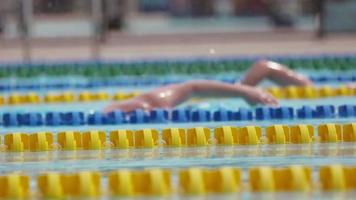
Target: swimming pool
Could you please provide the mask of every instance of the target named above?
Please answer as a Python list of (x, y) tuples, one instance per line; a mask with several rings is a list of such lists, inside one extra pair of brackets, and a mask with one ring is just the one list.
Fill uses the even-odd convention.
[[(343, 192), (345, 198), (351, 197), (355, 186), (344, 178), (353, 173), (356, 163), (355, 127), (356, 111), (356, 91), (311, 99), (303, 98), (282, 99), (279, 106), (284, 109), (261, 107), (251, 107), (241, 99), (216, 99), (196, 100), (179, 106), (176, 110), (183, 116), (187, 113), (188, 119), (173, 116), (173, 111), (161, 110), (154, 113), (144, 113), (138, 111), (112, 123), (105, 122), (100, 118), (90, 118), (91, 114), (98, 113), (111, 101), (106, 98), (89, 101), (78, 101), (46, 103), (44, 97), (51, 91), (58, 93), (69, 91), (77, 96), (84, 91), (94, 92), (103, 91), (111, 97), (119, 90), (128, 93), (134, 91), (144, 91), (158, 85), (187, 80), (198, 77), (232, 82), (235, 77), (241, 77), (245, 68), (229, 75), (219, 72), (216, 76), (206, 73), (205, 65), (210, 62), (217, 66), (221, 63), (238, 63), (238, 59), (222, 58), (213, 62), (202, 59), (195, 66), (202, 67), (193, 74), (174, 75), (170, 80), (161, 66), (161, 75), (152, 76), (152, 71), (143, 79), (138, 76), (127, 76), (127, 85), (118, 77), (92, 77), (80, 70), (63, 73), (67, 84), (59, 84), (61, 80), (52, 78), (49, 70), (37, 77), (37, 66), (27, 69), (23, 66), (16, 66), (16, 72), (6, 67), (7, 73), (12, 71), (13, 77), (2, 78), (1, 94), (4, 98), (4, 104), (1, 108), (1, 134), (0, 171), (2, 175), (0, 183), (7, 183), (2, 196), (50, 195), (69, 196), (100, 196), (105, 199), (111, 195), (117, 196), (131, 190), (126, 196), (168, 196), (178, 198), (185, 194), (201, 197), (208, 194), (221, 195), (215, 198), (234, 198), (238, 197), (246, 199), (262, 198), (285, 198), (284, 192), (289, 191), (293, 197), (321, 198), (325, 196), (324, 190), (344, 190), (337, 185), (331, 189), (319, 187), (323, 180), (319, 178), (322, 169), (330, 173), (326, 176), (332, 179), (332, 173), (340, 172), (345, 173), (342, 185), (347, 192)], [(356, 80), (356, 67), (353, 63), (354, 56), (332, 56), (284, 58), (296, 68), (312, 77), (316, 82), (316, 88), (328, 85), (334, 88)], [(39, 98), (40, 103), (9, 103), (9, 98), (14, 92), (24, 94), (34, 91)], [(36, 186), (36, 178), (49, 171), (54, 172), (56, 176), (45, 176), (48, 185), (54, 184), (55, 192), (44, 186)], [(72, 187), (80, 186), (77, 192), (62, 190), (58, 192), (63, 183), (57, 178), (63, 176)], [(232, 143), (219, 143), (216, 127), (223, 127), (224, 140), (230, 133)], [(288, 138), (294, 134), (305, 137), (305, 130), (309, 130), (307, 141)], [(57, 117), (59, 121), (49, 123), (47, 113), (58, 113)], [(295, 67), (298, 62), (303, 64), (307, 63), (315, 67), (302, 69)], [(345, 61), (348, 67), (341, 67), (336, 71), (324, 66), (331, 63), (338, 66), (346, 66)], [(128, 143), (120, 143), (120, 138), (114, 138), (115, 134), (125, 136)], [(238, 135), (245, 135), (248, 139), (242, 143), (243, 138), (233, 138), (234, 132)], [(289, 166), (300, 165), (310, 169), (310, 173), (302, 168), (289, 168)], [(11, 181), (22, 184), (23, 190), (11, 185)], [(31, 75), (24, 79), (19, 75), (29, 73), (19, 68), (31, 71)], [(226, 185), (226, 190), (220, 188), (221, 185), (210, 181), (217, 180)], [(288, 179), (292, 184), (289, 189), (280, 186), (281, 183), (289, 183)], [(174, 137), (180, 140), (175, 146), (169, 146)], [(137, 182), (146, 182), (155, 188), (147, 188)], [(66, 70), (79, 65), (66, 63)], [(123, 179), (130, 173), (139, 178)], [(186, 61), (177, 61), (170, 65), (178, 66)], [(25, 178), (19, 179), (11, 172), (16, 172)], [(94, 75), (100, 63), (92, 66)], [(37, 119), (28, 123), (26, 116)], [(262, 191), (274, 191), (263, 195), (258, 193)], [(270, 87), (271, 83), (265, 82), (262, 87)], [(155, 65), (145, 61), (144, 67)], [(167, 130), (167, 138), (163, 138), (163, 130)], [(297, 191), (313, 191), (312, 195)], [(273, 135), (273, 141), (267, 137), (267, 133)], [(252, 178), (255, 171), (260, 178)], [(275, 183), (261, 183), (274, 179)], [(125, 186), (118, 183), (126, 179)], [(9, 136), (5, 139), (7, 133), (17, 133)], [(127, 132), (114, 133), (119, 129)], [(310, 175), (312, 180), (302, 178)], [(35, 141), (33, 150), (30, 141)], [(26, 187), (26, 176), (30, 185)], [(247, 60), (241, 60), (243, 67)], [(308, 183), (312, 189), (305, 189)], [(258, 187), (251, 183), (256, 180)], [(136, 74), (146, 73), (138, 70)], [(323, 66), (319, 70), (314, 66)], [(346, 135), (350, 135), (351, 139), (346, 139)], [(236, 171), (224, 167), (233, 167)], [(324, 131), (328, 137), (323, 138)], [(299, 178), (303, 182), (298, 185)], [(60, 133), (65, 139), (59, 138)], [(111, 172), (120, 169), (117, 173)], [(232, 176), (237, 179), (230, 180)], [(41, 69), (46, 67), (41, 64)], [(266, 168), (260, 166), (272, 166)]]

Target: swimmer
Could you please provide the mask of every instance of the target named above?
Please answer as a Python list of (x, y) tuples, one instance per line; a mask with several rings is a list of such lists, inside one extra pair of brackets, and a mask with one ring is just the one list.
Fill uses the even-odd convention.
[(308, 78), (289, 69), (283, 65), (272, 61), (262, 60), (255, 63), (247, 73), (243, 80), (234, 84), (230, 84), (218, 81), (204, 80), (194, 80), (176, 84), (172, 84), (157, 88), (125, 101), (113, 103), (103, 110), (107, 113), (116, 110), (121, 110), (125, 112), (130, 112), (136, 109), (142, 109), (146, 111), (149, 111), (156, 108), (172, 108), (184, 102), (193, 97), (240, 97), (245, 99), (250, 105), (260, 104), (274, 106), (278, 106), (278, 100), (270, 94), (257, 86), (263, 79), (268, 79), (282, 86), (294, 85), (299, 86), (305, 86), (314, 84)]

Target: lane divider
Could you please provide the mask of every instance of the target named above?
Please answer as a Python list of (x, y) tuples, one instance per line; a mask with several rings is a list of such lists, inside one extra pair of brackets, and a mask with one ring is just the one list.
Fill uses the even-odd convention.
[(9, 94), (8, 97), (0, 96), (0, 105), (9, 105), (9, 106), (13, 105), (32, 104), (37, 104), (44, 103), (46, 104), (61, 103), (86, 102), (105, 101), (113, 100), (116, 101), (124, 100), (132, 98), (140, 94), (139, 92), (118, 92), (111, 95), (109, 93), (101, 91), (97, 92), (93, 92), (85, 91), (81, 92), (78, 94), (74, 94), (74, 92), (67, 91), (58, 93), (50, 92), (42, 96), (35, 92), (30, 92), (26, 94), (14, 93)]
[(316, 99), (332, 97), (341, 96), (354, 96), (356, 91), (355, 87), (353, 89), (346, 86), (333, 87), (326, 85), (324, 85), (319, 87), (309, 86), (302, 86), (304, 87), (296, 86), (278, 87), (274, 87), (266, 88), (266, 91), (270, 92), (271, 94), (277, 98), (282, 99)]
[(223, 126), (212, 129), (204, 127), (186, 128), (168, 128), (161, 131), (154, 129), (128, 130), (123, 129), (115, 130), (108, 132), (95, 130), (79, 132), (80, 131), (62, 131), (55, 134), (51, 132), (38, 132), (29, 134), (21, 132), (9, 133), (4, 135), (4, 140), (1, 149), (7, 152), (21, 152), (28, 151), (32, 152), (39, 151), (68, 150), (72, 151), (79, 150), (129, 149), (132, 148), (154, 148), (161, 147), (165, 148), (172, 147), (200, 147), (224, 145), (229, 146), (234, 145), (285, 144), (333, 143), (344, 142), (356, 142), (356, 123), (344, 124), (327, 123), (314, 126), (308, 124), (286, 125), (272, 125), (265, 128), (258, 126), (245, 126), (241, 127), (229, 126)]
[[(57, 89), (61, 90), (76, 89), (84, 89), (88, 90), (93, 89), (109, 87), (136, 86), (158, 86), (171, 84), (182, 83), (187, 81), (192, 80), (192, 78), (180, 77), (176, 77), (172, 80), (164, 77), (154, 76), (156, 77), (144, 78), (131, 78), (108, 80), (99, 80), (82, 82), (72, 83), (55, 82), (49, 83), (20, 83), (22, 82), (9, 84), (7, 83), (0, 83), (0, 91), (7, 92), (26, 90), (36, 91), (43, 89)], [(309, 78), (315, 83), (323, 83), (334, 82), (343, 83), (352, 82), (356, 81), (356, 74), (354, 75), (330, 75), (310, 76)], [(234, 83), (238, 81), (235, 77), (228, 78), (224, 77), (218, 77), (214, 76), (202, 77), (201, 79), (213, 80), (228, 83)], [(308, 93), (306, 95), (313, 97), (316, 93)], [(310, 89), (309, 92), (313, 92)]]
[(17, 112), (6, 112), (0, 115), (0, 124), (6, 127), (31, 126), (69, 126), (92, 125), (110, 125), (131, 124), (154, 123), (171, 123), (194, 122), (209, 122), (213, 121), (217, 122), (230, 121), (273, 120), (309, 119), (344, 118), (349, 118), (356, 117), (356, 105), (341, 105), (336, 108), (332, 105), (318, 105), (315, 107), (307, 106), (303, 106), (299, 108), (287, 107), (260, 107), (253, 109), (241, 108), (237, 110), (228, 110), (223, 108), (213, 111), (202, 109), (189, 109), (181, 108), (172, 110), (162, 109), (156, 109), (149, 112), (138, 110), (128, 113), (117, 111), (105, 114), (101, 112), (93, 112), (87, 113), (74, 111), (68, 112), (46, 112), (48, 113), (30, 112), (25, 113)]
[[(112, 100), (117, 101), (126, 100), (134, 97), (140, 94), (140, 92), (118, 92), (111, 95), (108, 93), (103, 91), (95, 92), (83, 91), (78, 94), (74, 94), (74, 92), (67, 91), (58, 93), (49, 92), (44, 95), (40, 95), (35, 92), (31, 92), (23, 94), (17, 93), (12, 93), (5, 97), (0, 95), (0, 105), (10, 105), (33, 104), (37, 104), (44, 103), (46, 104), (57, 103), (90, 102), (103, 101), (107, 101)], [(333, 97), (342, 96), (356, 96), (356, 88), (353, 89), (346, 86), (332, 87), (326, 85), (318, 88), (309, 86), (301, 87), (296, 86), (280, 87), (276, 87), (266, 88), (266, 91), (270, 92), (274, 97), (281, 99), (316, 99)]]
[(23, 77), (25, 78), (43, 76), (61, 76), (72, 75), (88, 77), (104, 77), (127, 76), (136, 76), (158, 75), (181, 74), (187, 74), (191, 75), (198, 74), (215, 74), (223, 72), (242, 72), (248, 69), (253, 63), (262, 58), (276, 61), (284, 64), (288, 66), (292, 69), (307, 69), (320, 70), (324, 69), (333, 70), (351, 70), (355, 69), (356, 63), (356, 57), (353, 55), (320, 55), (314, 56), (304, 55), (302, 56), (273, 56), (239, 57), (200, 58), (169, 60), (143, 60), (115, 62), (70, 62), (48, 63), (16, 64), (0, 64), (0, 77)]
[[(248, 192), (252, 193), (257, 192), (297, 192), (301, 193), (308, 192), (328, 192), (332, 191), (337, 192), (352, 191), (356, 189), (356, 166), (345, 166), (336, 164), (332, 165), (321, 166), (317, 171), (319, 176), (312, 176), (312, 169), (308, 166), (296, 165), (281, 167), (260, 166), (250, 167), (247, 171), (247, 180), (242, 179), (244, 171), (239, 168), (226, 166), (215, 168), (192, 167), (179, 169), (175, 171), (167, 169), (154, 168), (137, 170), (129, 169), (122, 169), (111, 171), (107, 173), (101, 173), (97, 171), (61, 172), (45, 172), (32, 177), (20, 172), (14, 172), (0, 176), (0, 183), (1, 187), (0, 198), (29, 198), (33, 196), (44, 198), (93, 197), (101, 197), (105, 196), (120, 197), (136, 197), (155, 196), (166, 197), (174, 195), (191, 196), (200, 196), (214, 194), (218, 194), (241, 193)], [(33, 180), (38, 184), (29, 184)]]

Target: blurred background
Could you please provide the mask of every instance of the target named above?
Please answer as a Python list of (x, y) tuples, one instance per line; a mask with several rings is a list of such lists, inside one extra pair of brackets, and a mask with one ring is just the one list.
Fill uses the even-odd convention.
[(136, 58), (232, 55), (307, 53), (356, 52), (356, 0), (350, 0), (0, 0), (0, 61), (4, 62), (21, 61), (29, 62), (35, 60), (92, 59), (129, 59)]

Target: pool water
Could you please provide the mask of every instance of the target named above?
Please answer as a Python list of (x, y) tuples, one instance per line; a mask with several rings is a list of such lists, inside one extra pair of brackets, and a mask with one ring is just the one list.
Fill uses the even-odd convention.
[[(214, 167), (229, 166), (238, 167), (245, 171), (250, 167), (259, 166), (269, 166), (280, 167), (292, 165), (299, 165), (310, 166), (313, 170), (313, 176), (317, 177), (317, 167), (338, 163), (348, 166), (356, 166), (356, 143), (352, 142), (297, 144), (269, 144), (233, 146), (215, 145), (216, 141), (210, 140), (209, 145), (201, 147), (179, 148), (163, 148), (164, 142), (160, 140), (157, 148), (126, 149), (112, 149), (109, 142), (105, 144), (110, 148), (102, 150), (52, 151), (38, 152), (0, 152), (0, 173), (4, 174), (16, 171), (20, 171), (33, 176), (46, 171), (81, 171), (85, 170), (107, 172), (112, 170), (125, 168), (132, 169), (152, 168), (156, 167), (176, 170), (182, 168), (195, 166)], [(92, 125), (70, 126), (33, 126), (1, 127), (0, 131), (1, 135), (8, 133), (19, 132), (32, 133), (42, 131), (56, 133), (61, 131), (72, 130), (86, 131), (91, 130), (102, 130), (107, 132), (118, 129), (126, 129), (135, 130), (148, 128), (161, 130), (165, 128), (178, 127), (186, 128), (201, 127), (207, 127), (212, 129), (219, 126), (236, 126), (240, 127), (250, 125), (265, 127), (276, 124), (294, 125), (299, 124), (310, 124), (316, 126), (325, 123), (343, 124), (356, 122), (356, 116), (347, 118), (304, 119), (282, 120), (266, 120), (207, 122), (169, 123), (126, 124), (118, 125)], [(77, 102), (66, 104), (15, 105), (11, 106), (5, 105), (1, 107), (0, 114), (8, 112), (38, 112), (42, 113), (56, 111), (60, 112), (75, 111), (81, 111), (87, 113), (102, 110), (111, 101), (102, 101), (98, 102)], [(191, 101), (179, 106), (180, 108), (201, 109), (212, 111), (222, 108), (233, 110), (243, 107), (251, 108), (242, 98), (209, 98), (197, 102)], [(356, 96), (313, 99), (300, 99), (288, 100), (284, 99), (280, 101), (280, 106), (286, 106), (294, 108), (299, 108), (305, 105), (313, 106), (320, 105), (332, 105), (336, 107), (342, 105), (356, 105)], [(123, 91), (145, 91), (155, 86), (144, 87), (140, 86), (117, 87), (86, 89), (92, 91), (105, 91), (111, 94), (118, 90)], [(326, 75), (333, 75), (332, 71), (305, 71), (301, 71), (311, 76)], [(249, 199), (259, 198), (258, 194), (248, 194), (244, 193), (238, 198)], [(316, 85), (326, 85), (336, 86), (344, 83), (332, 81), (324, 83), (319, 83)], [(263, 198), (286, 198), (281, 194), (269, 194)], [(322, 198), (324, 194), (319, 193), (315, 196), (307, 196), (307, 198)], [(51, 90), (45, 89), (35, 91), (42, 95)], [(84, 89), (73, 88), (69, 90), (78, 93)], [(5, 96), (14, 91), (2, 91), (1, 95)], [(52, 82), (46, 78), (41, 78), (39, 82)], [(271, 86), (270, 82), (264, 82), (262, 86)], [(13, 83), (21, 83), (21, 80), (13, 79)], [(355, 69), (348, 72), (356, 76)], [(28, 79), (24, 82), (37, 81), (34, 79)], [(346, 193), (343, 197), (348, 198), (350, 194)], [(226, 196), (234, 200), (236, 196)], [(27, 92), (32, 90), (21, 90), (20, 92)], [(53, 148), (61, 149), (58, 145)], [(191, 80), (193, 77), (184, 77)], [(297, 198), (302, 196), (294, 194)], [(69, 80), (74, 81), (75, 77)], [(35, 183), (31, 183), (34, 188)]]

